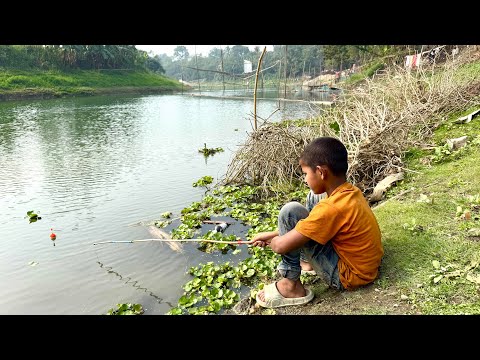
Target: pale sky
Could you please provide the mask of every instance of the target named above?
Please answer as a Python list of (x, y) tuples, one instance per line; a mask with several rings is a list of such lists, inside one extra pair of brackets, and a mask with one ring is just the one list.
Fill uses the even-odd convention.
[[(173, 50), (179, 45), (135, 45), (137, 49), (143, 50), (148, 52), (152, 51), (154, 55), (166, 54), (169, 56), (173, 56)], [(186, 47), (190, 55), (191, 56), (195, 55), (195, 46), (197, 55), (208, 56), (209, 51), (214, 48), (220, 48), (224, 49), (228, 46), (232, 47), (233, 45), (182, 45)], [(260, 48), (261, 52), (265, 46), (267, 47), (267, 51), (273, 51), (273, 45), (245, 45), (243, 46), (248, 46), (251, 51), (254, 50), (255, 46), (257, 46)]]

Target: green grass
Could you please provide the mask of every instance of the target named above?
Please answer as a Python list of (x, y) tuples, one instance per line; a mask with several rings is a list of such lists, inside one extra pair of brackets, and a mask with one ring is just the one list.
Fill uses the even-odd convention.
[(89, 94), (97, 92), (104, 92), (111, 91), (115, 89), (136, 89), (147, 88), (161, 90), (181, 90), (181, 84), (174, 80), (161, 75), (141, 71), (119, 70), (84, 71), (80, 70), (65, 72), (58, 71), (22, 70), (2, 70), (0, 73), (0, 95), (5, 95), (12, 94), (20, 96), (23, 94), (49, 94), (55, 96), (69, 94)]
[(461, 66), (456, 69), (455, 74), (456, 79), (460, 80), (461, 81), (468, 82), (472, 81), (480, 76), (480, 62), (470, 62), (472, 63), (468, 63)]
[[(436, 164), (423, 161), (432, 157), (432, 150), (411, 150), (407, 166), (421, 173), (410, 173), (403, 182), (389, 192), (386, 196), (392, 196), (406, 190), (411, 190), (402, 196), (390, 200), (375, 211), (382, 232), (385, 251), (380, 277), (376, 282), (377, 286), (385, 287), (394, 286), (401, 289), (402, 293), (407, 294), (410, 300), (422, 314), (449, 314), (480, 313), (480, 284), (468, 279), (467, 275), (480, 280), (480, 265), (467, 271), (470, 265), (480, 261), (480, 239), (467, 230), (480, 228), (480, 162), (480, 118), (475, 118), (468, 124), (453, 124), (459, 116), (467, 114), (479, 106), (467, 110), (461, 114), (454, 114), (434, 135), (436, 144), (443, 144), (447, 139), (466, 135), (470, 137), (466, 148), (445, 156)], [(444, 275), (437, 283), (433, 282), (432, 275)], [(464, 210), (469, 210), (472, 218), (466, 219), (463, 215)], [(442, 268), (436, 270), (433, 261), (437, 260)], [(453, 276), (456, 269), (458, 276)], [(462, 212), (457, 211), (458, 206)]]
[(460, 117), (467, 115), (480, 107), (480, 103), (476, 105), (469, 108), (462, 112), (456, 113), (451, 114), (450, 120), (438, 128), (435, 132), (433, 138), (436, 144), (444, 144), (447, 138), (455, 138), (467, 135), (474, 138), (478, 134), (480, 134), (480, 129), (479, 114), (474, 117), (470, 123), (466, 124), (455, 124), (455, 121)]
[(350, 87), (356, 85), (366, 78), (369, 78), (373, 76), (377, 70), (382, 69), (386, 66), (385, 65), (382, 61), (377, 61), (365, 67), (365, 69), (359, 73), (357, 73), (353, 74), (344, 81), (345, 86)]

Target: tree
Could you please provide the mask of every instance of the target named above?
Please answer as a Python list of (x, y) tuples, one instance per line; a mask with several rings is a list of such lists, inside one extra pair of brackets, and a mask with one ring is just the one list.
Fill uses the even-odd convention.
[(213, 58), (219, 60), (221, 60), (221, 52), (222, 52), (220, 48), (218, 48), (214, 47), (214, 48), (210, 50), (208, 54), (208, 58)]
[(176, 61), (187, 60), (189, 56), (189, 53), (186, 47), (184, 46), (178, 46), (174, 49), (174, 53), (173, 55), (174, 61)]
[(165, 71), (160, 62), (160, 60), (158, 56), (154, 56), (156, 57), (148, 57), (148, 58), (145, 63), (145, 67), (149, 70), (153, 72), (158, 73), (164, 74), (166, 72)]
[(250, 52), (249, 48), (245, 46), (240, 45), (236, 45), (230, 48), (228, 46), (225, 51), (224, 66), (225, 71), (230, 73), (237, 74), (242, 74), (244, 69), (244, 59), (248, 59)]

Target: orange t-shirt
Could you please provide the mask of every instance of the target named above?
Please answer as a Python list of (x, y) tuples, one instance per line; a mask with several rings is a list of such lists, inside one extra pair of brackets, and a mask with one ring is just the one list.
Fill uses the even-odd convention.
[(294, 228), (301, 234), (321, 244), (325, 245), (328, 241), (332, 241), (333, 247), (339, 256), (338, 267), (340, 280), (345, 289), (351, 289), (371, 282), (376, 278), (381, 260), (384, 252), (381, 240), (381, 233), (376, 218), (360, 190), (352, 184), (346, 182), (334, 190), (329, 197), (318, 202), (311, 211), (308, 217), (299, 221)]

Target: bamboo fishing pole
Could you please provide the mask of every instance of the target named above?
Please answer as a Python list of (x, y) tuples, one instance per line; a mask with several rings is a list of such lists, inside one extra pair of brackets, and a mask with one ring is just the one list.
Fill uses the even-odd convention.
[(244, 244), (252, 244), (253, 240), (248, 241), (244, 241), (240, 239), (236, 241), (230, 241), (212, 240), (206, 239), (197, 238), (193, 239), (138, 239), (134, 240), (116, 241), (105, 241), (93, 243), (93, 245), (103, 244), (110, 243), (125, 243), (148, 242), (153, 241), (166, 242), (204, 242), (217, 243), (237, 245)]

